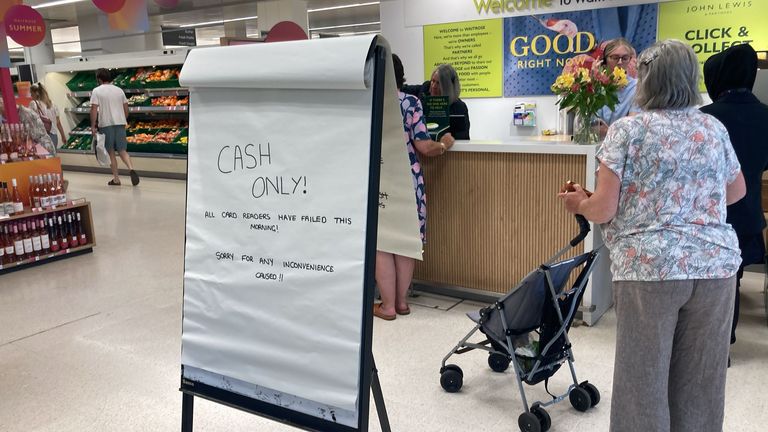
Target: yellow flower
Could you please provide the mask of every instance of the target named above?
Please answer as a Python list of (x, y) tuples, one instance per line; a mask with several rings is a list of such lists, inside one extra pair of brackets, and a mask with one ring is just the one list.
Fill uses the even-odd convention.
[(579, 74), (582, 82), (585, 83), (589, 83), (591, 80), (590, 72), (588, 69), (584, 68), (580, 68), (578, 71)]
[(625, 70), (617, 66), (616, 66), (612, 73), (612, 78), (614, 82), (621, 87), (626, 86), (628, 83), (626, 72)]
[(558, 89), (563, 90), (570, 89), (574, 82), (576, 78), (572, 74), (568, 73), (564, 73), (557, 77), (555, 82), (552, 87), (554, 92), (554, 89)]

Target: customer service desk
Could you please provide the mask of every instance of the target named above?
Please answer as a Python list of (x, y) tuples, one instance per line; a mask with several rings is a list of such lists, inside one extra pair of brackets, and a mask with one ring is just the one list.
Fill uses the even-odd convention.
[[(418, 263), (414, 277), (417, 288), (427, 291), (461, 296), (483, 301), (508, 292), (524, 276), (566, 245), (579, 231), (573, 216), (565, 211), (556, 195), (565, 180), (572, 180), (594, 190), (595, 145), (579, 145), (543, 137), (514, 139), (502, 141), (457, 141), (452, 150), (439, 157), (422, 158), (427, 193), (427, 240), (423, 262)], [(585, 293), (581, 310), (583, 320), (589, 325), (593, 325), (612, 304), (608, 253), (604, 248)], [(602, 243), (599, 227), (594, 225), (592, 232), (571, 255), (599, 247)]]

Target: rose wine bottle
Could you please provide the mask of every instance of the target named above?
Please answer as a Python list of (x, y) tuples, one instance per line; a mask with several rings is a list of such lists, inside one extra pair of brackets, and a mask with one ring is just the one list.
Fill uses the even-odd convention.
[(53, 216), (52, 216), (46, 220), (48, 220), (48, 231), (51, 243), (51, 252), (57, 252), (60, 250), (60, 246), (58, 240), (59, 237), (56, 228), (55, 220)]
[(69, 242), (72, 248), (79, 246), (79, 237), (76, 232), (75, 227), (73, 221), (73, 217), (71, 212), (67, 212), (66, 219), (67, 217), (67, 225), (70, 239)]
[(59, 174), (54, 174), (56, 178), (56, 188), (57, 198), (59, 205), (64, 206), (67, 204), (66, 194), (63, 189), (63, 185), (62, 176)]
[(5, 239), (5, 255), (6, 263), (12, 263), (15, 257), (14, 250), (14, 243), (11, 234), (11, 229), (10, 222), (3, 227), (3, 232)]
[(76, 213), (77, 222), (77, 226), (80, 239), (80, 244), (83, 245), (87, 244), (87, 237), (82, 224), (81, 215), (78, 211), (78, 213)]
[(5, 163), (9, 161), (9, 155), (8, 144), (5, 137), (7, 125), (3, 125), (0, 128), (0, 163)]
[(4, 213), (7, 215), (12, 215), (14, 212), (14, 208), (11, 193), (8, 188), (7, 182), (3, 182), (3, 188), (5, 195), (3, 206), (4, 206)]
[(60, 231), (60, 246), (62, 250), (66, 250), (70, 248), (69, 244), (68, 233), (66, 232), (66, 228), (63, 222), (61, 214), (57, 218), (58, 223), (58, 227)]
[(50, 208), (51, 202), (49, 194), (49, 187), (45, 175), (41, 175), (39, 180), (40, 190), (40, 204), (42, 208), (46, 209)]
[(38, 225), (41, 242), (42, 251), (45, 255), (50, 252), (50, 237), (47, 230), (46, 225), (46, 218), (42, 218), (38, 220)]
[(40, 208), (39, 189), (38, 187), (36, 191), (37, 184), (36, 180), (38, 176), (29, 176), (28, 195), (30, 208)]
[(27, 221), (20, 223), (22, 228), (23, 248), (26, 257), (29, 258), (33, 257), (34, 255), (33, 243), (31, 234), (28, 228)]
[(4, 225), (0, 225), (0, 266), (6, 264), (5, 258), (5, 254), (7, 241), (4, 231), (5, 226)]
[(24, 254), (24, 245), (23, 238), (19, 232), (18, 226), (15, 222), (13, 225), (13, 239), (15, 255), (17, 261), (22, 261), (25, 259)]
[(4, 183), (0, 181), (0, 216), (4, 216), (9, 214), (6, 211), (6, 204), (7, 200), (6, 195), (6, 190), (4, 187)]
[(23, 201), (19, 192), (18, 193), (17, 180), (14, 178), (12, 178), (12, 191), (13, 213), (15, 215), (19, 215), (24, 213)]
[(32, 242), (33, 254), (36, 256), (40, 256), (42, 249), (42, 243), (41, 239), (40, 234), (37, 228), (37, 223), (35, 219), (33, 219), (29, 222), (30, 226), (30, 234)]

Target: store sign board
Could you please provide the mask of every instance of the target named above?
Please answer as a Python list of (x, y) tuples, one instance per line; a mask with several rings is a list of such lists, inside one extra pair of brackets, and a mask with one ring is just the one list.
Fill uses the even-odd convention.
[(617, 37), (623, 37), (629, 40), (638, 53), (656, 41), (658, 4), (647, 4), (615, 8), (605, 8), (592, 11), (566, 12), (523, 17), (504, 18), (504, 34), (503, 85), (505, 97), (548, 95), (552, 95), (550, 87), (566, 65), (579, 56), (598, 56), (600, 52), (597, 48), (604, 42)]
[(406, 27), (410, 27), (437, 24), (519, 16), (525, 16), (549, 13), (570, 12), (575, 12), (595, 9), (664, 2), (676, 0), (603, 0), (599, 1), (589, 0), (454, 0), (450, 1), (440, 0), (411, 0), (402, 2)]
[(23, 46), (29, 47), (34, 46), (42, 42), (45, 37), (46, 31), (46, 26), (41, 14), (29, 6), (25, 5), (16, 5), (10, 7), (6, 12), (4, 20), (6, 34), (17, 43)]
[(326, 424), (311, 430), (355, 430), (369, 412), (360, 410), (371, 391), (363, 383), (370, 372), (361, 366), (372, 347), (363, 345), (372, 325), (371, 304), (366, 304), (366, 291), (372, 301), (375, 228), (368, 220), (381, 202), (369, 184), (371, 170), (381, 166), (383, 178), (387, 167), (399, 166), (398, 190), (389, 190), (390, 195), (403, 195), (405, 220), (398, 221), (421, 248), (413, 188), (391, 64), (387, 71), (387, 85), (378, 98), (384, 98), (382, 146), (390, 152), (374, 158), (372, 66), (368, 58), (372, 43), (383, 43), (374, 36), (235, 46), (191, 51), (181, 73), (180, 83), (190, 88), (190, 113), (182, 349), (182, 389), (195, 393), (203, 385), (258, 402), (259, 407), (269, 406), (319, 419)]
[(488, 20), (426, 26), (423, 28), (424, 46), (424, 62), (425, 80), (429, 80), (435, 67), (444, 63), (450, 63), (456, 70), (460, 80), (462, 98), (485, 97), (500, 97), (502, 93), (502, 74), (503, 54), (501, 48), (503, 41), (502, 21), (498, 19)]
[[(737, 44), (748, 43), (757, 51), (768, 51), (768, 27), (765, 23), (768, 18), (768, 1), (751, 0), (739, 1), (711, 0), (697, 0), (693, 1), (681, 1), (661, 5), (659, 15), (658, 40), (673, 38), (683, 41), (691, 46), (698, 57), (702, 70), (704, 62), (711, 56)], [(700, 91), (706, 91), (702, 74), (700, 82)]]
[(191, 28), (179, 29), (173, 29), (162, 27), (162, 42), (164, 46), (189, 46), (191, 47), (196, 46), (196, 30)]

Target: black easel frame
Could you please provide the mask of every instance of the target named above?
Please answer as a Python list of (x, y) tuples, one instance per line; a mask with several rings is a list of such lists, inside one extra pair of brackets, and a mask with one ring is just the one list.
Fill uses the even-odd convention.
[(375, 291), (375, 266), (378, 220), (378, 206), (384, 97), (386, 74), (387, 51), (374, 38), (367, 58), (373, 61), (374, 68), (369, 166), (366, 238), (364, 274), (364, 305), (362, 325), (360, 384), (360, 390), (358, 398), (358, 428), (351, 427), (261, 401), (199, 382), (183, 378), (183, 364), (181, 385), (180, 389), (183, 393), (181, 432), (193, 432), (194, 397), (196, 396), (309, 431), (326, 432), (367, 432), (369, 420), (369, 397), (373, 394), (382, 431), (387, 432), (391, 431), (381, 388), (372, 354), (373, 306)]

